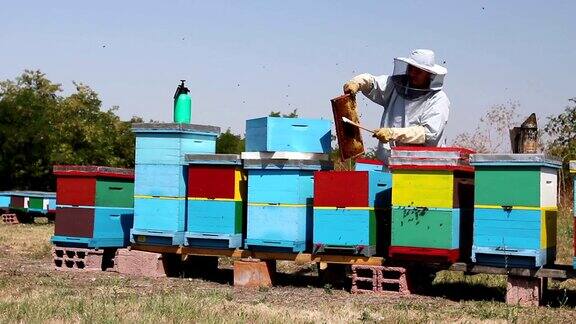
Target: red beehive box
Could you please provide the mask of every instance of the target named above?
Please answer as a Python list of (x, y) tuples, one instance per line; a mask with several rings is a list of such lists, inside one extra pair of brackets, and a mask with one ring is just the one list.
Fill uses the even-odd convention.
[(369, 197), (368, 172), (364, 171), (316, 171), (314, 174), (314, 206), (319, 207), (369, 207)]
[(92, 237), (94, 228), (94, 209), (90, 208), (58, 208), (56, 214), (55, 230), (54, 231), (56, 236), (86, 237)]
[(235, 193), (236, 167), (234, 166), (197, 165), (190, 165), (188, 168), (188, 183), (187, 196), (191, 197), (216, 199), (220, 198), (225, 199), (234, 199)]

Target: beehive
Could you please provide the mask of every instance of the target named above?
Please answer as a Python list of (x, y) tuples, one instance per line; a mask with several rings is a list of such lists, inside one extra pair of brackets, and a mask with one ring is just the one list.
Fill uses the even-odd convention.
[(454, 262), (458, 260), (466, 261), (469, 257), (471, 242), (474, 181), (474, 175), (468, 161), (469, 150), (458, 148), (402, 147), (393, 150), (390, 162), (393, 183), (392, 194), (391, 241), (388, 255), (392, 258), (436, 262)]
[(314, 171), (331, 166), (324, 162), (306, 160), (281, 159), (283, 160), (244, 160), (244, 167), (247, 171), (248, 178), (247, 201), (247, 224), (246, 237), (244, 244), (246, 248), (299, 252), (303, 251), (310, 247), (312, 236), (313, 190), (314, 192), (313, 177)]
[(127, 246), (129, 239), (129, 232), (133, 223), (133, 209), (134, 175), (133, 170), (129, 169), (89, 166), (54, 166), (54, 173), (57, 178), (57, 187), (55, 231), (51, 241), (58, 246), (97, 248), (122, 247)]
[(187, 193), (187, 219), (185, 237), (185, 245), (200, 247), (233, 248), (241, 247), (244, 222), (244, 217), (246, 189), (246, 177), (242, 168), (242, 162), (239, 155), (231, 154), (186, 154), (186, 160), (188, 164)]
[(557, 194), (557, 171), (561, 166), (560, 162), (552, 160), (541, 154), (511, 154), (507, 155), (491, 154), (477, 154), (472, 157), (472, 163), (475, 167), (476, 179), (474, 233), (474, 242), (472, 250), (472, 261), (482, 264), (503, 267), (516, 267), (533, 268), (554, 262), (556, 254)]
[(134, 203), (135, 214), (134, 219), (134, 227), (131, 232), (131, 241), (140, 244), (165, 245), (183, 245), (187, 214), (186, 189), (188, 167), (184, 157), (186, 153), (213, 154), (215, 151), (215, 142), (220, 131), (218, 127), (201, 125), (162, 123), (149, 123), (147, 124), (135, 124), (133, 130), (136, 136), (135, 184)]
[(390, 201), (392, 181), (390, 173), (379, 171), (317, 171), (314, 175), (314, 198), (313, 237), (314, 251), (319, 252), (331, 251), (336, 252), (349, 252), (370, 256), (382, 251), (389, 243), (387, 234), (389, 230), (390, 216)]

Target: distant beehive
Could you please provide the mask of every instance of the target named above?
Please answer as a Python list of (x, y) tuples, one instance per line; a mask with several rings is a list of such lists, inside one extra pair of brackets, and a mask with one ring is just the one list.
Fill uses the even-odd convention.
[(54, 166), (54, 174), (57, 178), (57, 187), (55, 231), (51, 241), (58, 246), (82, 247), (91, 248), (101, 248), (124, 247), (129, 243), (129, 232), (133, 222), (133, 210), (134, 174), (132, 169), (103, 167), (97, 166)]

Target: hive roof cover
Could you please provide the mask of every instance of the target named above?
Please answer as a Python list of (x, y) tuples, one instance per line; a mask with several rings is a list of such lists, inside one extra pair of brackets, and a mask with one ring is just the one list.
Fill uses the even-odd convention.
[(221, 130), (220, 127), (207, 125), (190, 124), (172, 123), (134, 123), (132, 127), (133, 132), (147, 132), (151, 131), (164, 132), (187, 132), (206, 133), (210, 133), (219, 134)]

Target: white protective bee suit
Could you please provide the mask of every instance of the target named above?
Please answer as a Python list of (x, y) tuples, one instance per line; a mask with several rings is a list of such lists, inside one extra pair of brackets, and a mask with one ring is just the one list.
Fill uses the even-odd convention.
[[(390, 135), (385, 136), (389, 142), (379, 142), (376, 154), (380, 160), (387, 162), (390, 155), (390, 145), (406, 145), (445, 146), (446, 142), (444, 131), (448, 120), (450, 103), (448, 96), (442, 91), (443, 81), (448, 70), (434, 63), (434, 52), (422, 49), (413, 51), (408, 58), (394, 58), (394, 71), (392, 75), (374, 76), (370, 74), (360, 74), (348, 82), (357, 84), (356, 88), (374, 102), (384, 107), (380, 128)], [(408, 64), (430, 73), (430, 83), (428, 89), (418, 89), (409, 87), (407, 73)]]

